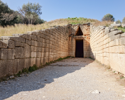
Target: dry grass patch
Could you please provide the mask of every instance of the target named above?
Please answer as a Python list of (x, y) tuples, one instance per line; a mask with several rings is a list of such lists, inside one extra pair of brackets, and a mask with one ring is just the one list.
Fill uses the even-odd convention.
[(111, 25), (113, 22), (109, 21), (100, 21), (93, 23), (95, 26), (107, 26), (107, 27)]
[(112, 23), (110, 22), (101, 22), (97, 20), (93, 19), (81, 18), (82, 17), (78, 18), (77, 17), (75, 18), (60, 19), (59, 19), (48, 22), (38, 25), (29, 25), (19, 24), (14, 26), (16, 27), (12, 26), (8, 26), (4, 28), (2, 27), (0, 27), (0, 37), (3, 36), (12, 36), (14, 34), (22, 34), (27, 32), (30, 31), (45, 29), (50, 28), (54, 26), (63, 26), (69, 24), (74, 24), (72, 25), (76, 24), (91, 23), (97, 26), (101, 25), (105, 26), (109, 26), (108, 25)]

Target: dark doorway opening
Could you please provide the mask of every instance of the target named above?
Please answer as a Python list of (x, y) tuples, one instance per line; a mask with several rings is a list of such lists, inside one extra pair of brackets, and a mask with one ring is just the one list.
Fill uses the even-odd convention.
[(83, 48), (84, 47), (83, 44), (83, 40), (76, 40), (76, 48), (75, 57), (84, 57)]
[(77, 33), (76, 34), (77, 36), (82, 35), (83, 35), (81, 28), (79, 26)]

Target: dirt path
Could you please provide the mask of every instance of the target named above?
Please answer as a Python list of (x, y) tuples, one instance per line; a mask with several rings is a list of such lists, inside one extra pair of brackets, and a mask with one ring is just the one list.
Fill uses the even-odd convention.
[(10, 81), (0, 83), (0, 100), (4, 100), (2, 99), (9, 100), (124, 100), (124, 97), (121, 95), (125, 95), (125, 87), (121, 86), (112, 75), (110, 71), (107, 70), (103, 67), (94, 61), (90, 59), (76, 58), (71, 58), (55, 63), (54, 63), (41, 69), (29, 74), (26, 76), (19, 77), (13, 80), (8, 80)]

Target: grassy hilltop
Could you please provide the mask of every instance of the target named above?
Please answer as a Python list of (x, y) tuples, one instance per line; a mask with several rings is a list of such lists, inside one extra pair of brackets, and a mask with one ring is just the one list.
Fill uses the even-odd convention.
[(107, 26), (112, 23), (110, 22), (105, 22), (107, 21), (101, 22), (100, 21), (93, 19), (89, 19), (80, 17), (80, 18), (75, 17), (75, 18), (58, 19), (52, 21), (46, 22), (42, 24), (36, 25), (30, 25), (18, 24), (14, 26), (16, 27), (12, 26), (8, 26), (3, 28), (4, 27), (0, 27), (0, 36), (12, 36), (12, 34), (22, 34), (27, 32), (30, 31), (45, 29), (50, 28), (54, 26), (61, 26), (69, 24), (79, 24), (88, 23), (88, 22), (92, 23), (97, 26), (99, 25), (103, 25)]

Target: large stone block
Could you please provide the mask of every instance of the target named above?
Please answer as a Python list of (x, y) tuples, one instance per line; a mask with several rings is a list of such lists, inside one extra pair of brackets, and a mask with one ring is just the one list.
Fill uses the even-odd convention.
[(1, 49), (0, 52), (0, 59), (4, 60), (11, 59), (15, 59), (15, 50), (13, 49)]
[(15, 59), (16, 69), (16, 73), (18, 73), (18, 72), (23, 70), (25, 65), (25, 59)]
[(7, 60), (6, 63), (7, 63), (8, 71), (8, 75), (12, 75), (17, 73), (16, 72), (17, 67), (15, 61), (16, 60)]
[(31, 58), (36, 58), (36, 56), (37, 52), (31, 52)]
[(31, 46), (32, 45), (32, 41), (31, 40), (27, 40), (26, 38), (26, 44), (30, 45)]
[(123, 37), (119, 39), (119, 44), (121, 45), (125, 45), (125, 37), (124, 39)]
[(10, 40), (16, 41), (24, 43), (26, 42), (24, 38), (20, 37), (10, 37)]
[(20, 47), (15, 47), (15, 57), (16, 59), (20, 58), (24, 58), (25, 51), (24, 48)]
[(37, 41), (42, 42), (44, 41), (42, 41), (43, 39), (39, 36), (37, 36)]
[(24, 47), (24, 43), (23, 43), (16, 41), (15, 42), (15, 46), (18, 47)]
[(42, 57), (42, 53), (41, 52), (37, 52), (36, 55), (37, 59), (38, 58)]
[(3, 77), (7, 75), (12, 75), (16, 73), (16, 65), (15, 60), (0, 60), (0, 77)]
[(105, 34), (108, 34), (110, 32), (110, 28), (108, 27), (106, 27), (105, 30)]
[(6, 44), (8, 48), (12, 48), (11, 49), (15, 48), (15, 44), (14, 41), (10, 40), (2, 40), (2, 42)]
[(37, 46), (37, 41), (32, 40), (31, 43), (32, 46)]
[(24, 68), (28, 68), (27, 69), (31, 66), (31, 58), (26, 58), (25, 61)]
[(41, 67), (41, 58), (36, 58), (36, 65), (37, 67)]
[(0, 42), (0, 48), (7, 48), (7, 44), (1, 41)]
[(30, 63), (31, 61), (30, 66), (36, 65), (36, 58), (31, 58), (31, 59)]
[(22, 34), (20, 37), (24, 38), (28, 40), (31, 40), (31, 34), (29, 34), (29, 32), (26, 34)]
[(37, 41), (37, 36), (35, 35), (31, 35), (31, 39)]
[(40, 62), (42, 67), (43, 63), (43, 58), (42, 57)]
[(15, 48), (15, 44), (14, 41), (10, 40), (8, 40), (8, 48), (13, 49)]
[(27, 58), (31, 57), (31, 47), (29, 45), (25, 44), (24, 47), (24, 54), (25, 58)]
[(43, 43), (41, 42), (36, 42), (38, 43), (37, 46), (42, 47)]
[(0, 60), (0, 78), (1, 78), (7, 75), (8, 73), (8, 66), (6, 66), (7, 62), (6, 64), (6, 60)]
[(33, 46), (31, 46), (31, 52), (36, 52), (37, 51), (37, 47)]
[(36, 51), (41, 52), (42, 51), (42, 47), (38, 47), (37, 46)]

